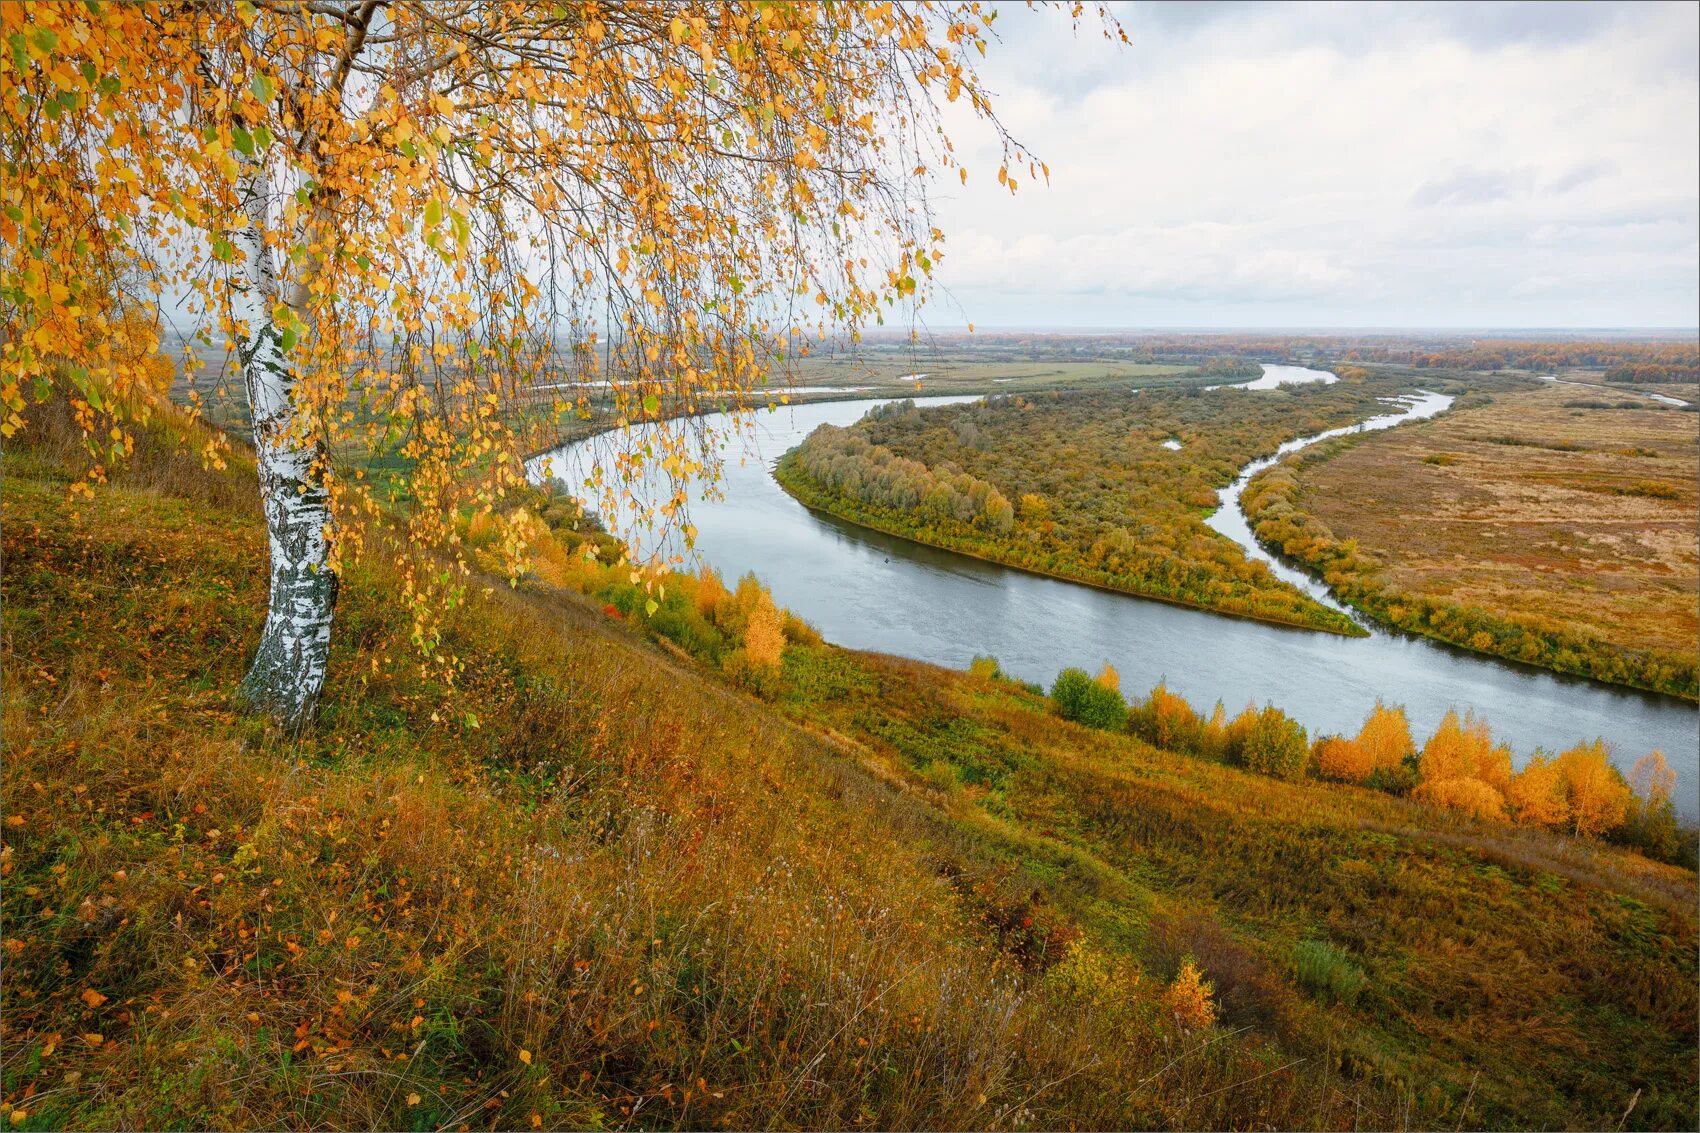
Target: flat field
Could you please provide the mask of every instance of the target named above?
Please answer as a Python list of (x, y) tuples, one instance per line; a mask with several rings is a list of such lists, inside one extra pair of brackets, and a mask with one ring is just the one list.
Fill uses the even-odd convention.
[(1700, 635), (1696, 462), (1700, 455), (1700, 415), (1669, 408), (1605, 409), (1575, 407), (1589, 392), (1561, 386), (1497, 394), (1490, 405), (1458, 411), (1431, 422), (1382, 434), (1302, 470), (1297, 501), (1302, 509), (1382, 562), (1384, 580), (1394, 590), (1507, 615), (1532, 610), (1619, 648), (1693, 654)]

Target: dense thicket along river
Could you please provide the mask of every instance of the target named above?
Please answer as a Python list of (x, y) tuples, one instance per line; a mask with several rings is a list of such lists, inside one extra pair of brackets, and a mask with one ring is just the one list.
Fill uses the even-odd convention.
[[(777, 600), (816, 626), (828, 640), (854, 648), (882, 651), (961, 668), (976, 654), (995, 654), (1008, 672), (1046, 684), (1067, 665), (1094, 669), (1107, 659), (1121, 672), (1124, 689), (1137, 695), (1161, 680), (1206, 712), (1220, 698), (1233, 712), (1250, 700), (1274, 702), (1317, 733), (1355, 731), (1378, 697), (1405, 705), (1420, 743), (1449, 708), (1476, 710), (1523, 761), (1537, 745), (1554, 751), (1600, 735), (1615, 745), (1617, 762), (1625, 768), (1654, 747), (1663, 751), (1678, 774), (1677, 805), (1690, 818), (1697, 814), (1700, 710), (1677, 699), (1556, 675), (1378, 629), (1368, 638), (1347, 638), (1233, 618), (1041, 577), (913, 543), (811, 512), (785, 494), (769, 474), (774, 461), (821, 423), (850, 424), (875, 402), (859, 401), (798, 406), (758, 415), (752, 430), (730, 447), (719, 500), (693, 504), (699, 554), (729, 580), (751, 569), (771, 585)], [(575, 445), (539, 462), (576, 487), (587, 449)], [(1225, 388), (1211, 397), (1263, 396), (1257, 391)], [(1216, 517), (1226, 528), (1237, 508), (1237, 498)], [(969, 398), (921, 398), (923, 406)]]

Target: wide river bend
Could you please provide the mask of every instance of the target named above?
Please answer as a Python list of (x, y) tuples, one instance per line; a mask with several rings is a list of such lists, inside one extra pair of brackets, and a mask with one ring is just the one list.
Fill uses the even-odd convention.
[[(1281, 706), (1315, 733), (1355, 732), (1378, 698), (1405, 705), (1419, 742), (1450, 708), (1475, 710), (1514, 751), (1520, 765), (1537, 746), (1554, 751), (1603, 735), (1623, 768), (1657, 747), (1677, 772), (1676, 805), (1690, 819), (1700, 812), (1700, 709), (1679, 699), (1591, 682), (1474, 654), (1419, 637), (1376, 629), (1367, 638), (1349, 638), (1250, 621), (1073, 584), (934, 549), (809, 511), (786, 494), (769, 474), (777, 458), (821, 424), (850, 425), (877, 401), (843, 401), (793, 406), (762, 413), (729, 445), (718, 499), (692, 502), (697, 554), (729, 580), (751, 570), (771, 586), (777, 601), (816, 626), (830, 642), (962, 668), (977, 654), (994, 654), (1007, 672), (1048, 685), (1062, 667), (1115, 665), (1128, 692), (1139, 694), (1161, 681), (1206, 712), (1220, 698), (1232, 713), (1252, 699)], [(557, 475), (576, 490), (595, 442), (582, 442), (538, 459), (533, 475)], [(1211, 525), (1243, 543), (1250, 533), (1234, 530), (1238, 491), (1229, 488)], [(1279, 564), (1281, 575), (1325, 595), (1322, 585), (1289, 565)], [(1226, 388), (1208, 396), (1261, 396), (1255, 389)], [(973, 399), (915, 398), (919, 406)], [(1413, 407), (1435, 411), (1427, 397)]]

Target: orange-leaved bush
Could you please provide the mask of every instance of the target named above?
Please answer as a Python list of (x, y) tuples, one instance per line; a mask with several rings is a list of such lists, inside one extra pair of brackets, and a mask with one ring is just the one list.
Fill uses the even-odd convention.
[(1567, 825), (1570, 815), (1568, 793), (1562, 768), (1543, 753), (1537, 751), (1514, 777), (1505, 794), (1505, 800), (1510, 817), (1517, 823), (1556, 829)]
[(1322, 777), (1357, 783), (1367, 780), (1376, 768), (1371, 751), (1357, 741), (1340, 736), (1327, 736), (1318, 739), (1312, 750), (1318, 772)]
[(1511, 777), (1511, 754), (1508, 747), (1493, 745), (1490, 727), (1484, 722), (1468, 712), (1461, 722), (1455, 710), (1450, 710), (1423, 748), (1419, 761), (1419, 774), (1423, 781), (1440, 781), (1449, 779), (1472, 778), (1482, 781), (1502, 794)]
[(1120, 692), (1121, 682), (1119, 672), (1106, 660), (1095, 677), (1096, 682), (1105, 688), (1116, 692)]
[(1212, 984), (1206, 980), (1191, 958), (1184, 959), (1173, 981), (1164, 993), (1163, 1000), (1165, 1006), (1182, 1027), (1189, 1030), (1207, 1028), (1215, 1022), (1216, 1014)]
[(1471, 777), (1455, 777), (1435, 780), (1424, 779), (1413, 792), (1413, 797), (1437, 806), (1458, 810), (1477, 818), (1499, 820), (1504, 818), (1504, 799), (1500, 792), (1484, 781)]
[(763, 668), (775, 668), (779, 666), (785, 642), (781, 616), (770, 597), (751, 611), (745, 627), (743, 648), (751, 665)]

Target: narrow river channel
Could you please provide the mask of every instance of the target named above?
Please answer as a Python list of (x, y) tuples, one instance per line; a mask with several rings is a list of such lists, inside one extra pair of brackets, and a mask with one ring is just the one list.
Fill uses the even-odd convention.
[[(1161, 680), (1206, 712), (1220, 698), (1232, 713), (1249, 701), (1274, 702), (1317, 733), (1355, 732), (1378, 698), (1405, 705), (1420, 743), (1450, 708), (1475, 710), (1523, 762), (1537, 746), (1553, 752), (1599, 735), (1611, 743), (1624, 770), (1649, 750), (1661, 749), (1678, 775), (1676, 805), (1691, 819), (1700, 809), (1700, 710), (1675, 698), (1618, 688), (1487, 658), (1424, 639), (1375, 629), (1367, 638), (1347, 638), (1232, 618), (1037, 576), (909, 542), (811, 512), (785, 494), (769, 474), (774, 462), (820, 424), (852, 424), (876, 401), (805, 404), (762, 414), (728, 446), (719, 499), (692, 503), (698, 554), (729, 580), (752, 570), (771, 586), (777, 600), (817, 627), (830, 642), (961, 668), (976, 654), (994, 654), (1008, 672), (1048, 685), (1062, 667), (1112, 664), (1122, 673), (1123, 688), (1136, 696)], [(581, 444), (538, 459), (533, 475), (554, 474), (576, 487), (593, 450)], [(1222, 531), (1238, 513), (1236, 493), (1212, 521)], [(1321, 585), (1282, 564), (1283, 577), (1297, 577), (1314, 593)], [(1256, 390), (1227, 388), (1205, 396), (1261, 396)], [(970, 398), (917, 398), (923, 406)], [(1415, 411), (1435, 404), (1426, 397), (1408, 405)]]

